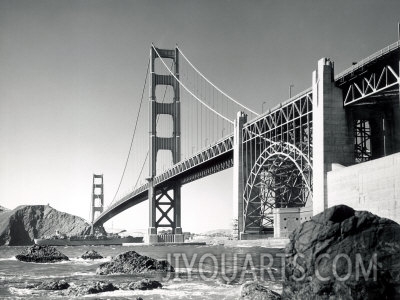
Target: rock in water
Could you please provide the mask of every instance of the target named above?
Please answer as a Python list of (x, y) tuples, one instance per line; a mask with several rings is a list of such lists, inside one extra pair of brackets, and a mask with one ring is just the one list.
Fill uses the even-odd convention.
[(26, 262), (47, 263), (63, 261), (67, 261), (70, 259), (62, 253), (58, 251), (55, 247), (47, 246), (34, 245), (27, 248), (20, 254), (15, 256), (18, 260)]
[(113, 274), (117, 273), (128, 274), (132, 274), (146, 272), (153, 272), (157, 271), (164, 272), (174, 272), (174, 268), (165, 260), (158, 260), (145, 256), (139, 254), (134, 251), (130, 251), (117, 255), (112, 261), (105, 263), (101, 264), (96, 270), (96, 274), (101, 275)]
[(131, 290), (150, 290), (158, 288), (162, 288), (162, 284), (158, 281), (146, 279), (143, 279), (137, 282), (133, 282), (128, 285), (128, 288)]
[(351, 208), (344, 205), (339, 205), (328, 209), (304, 223), (291, 234), (289, 243), (285, 250), (287, 255), (282, 298), (287, 299), (376, 299), (400, 299), (400, 225), (391, 220), (382, 218), (365, 211), (355, 211)]
[(89, 294), (94, 294), (118, 290), (118, 287), (114, 286), (111, 282), (98, 281), (93, 283), (80, 285), (81, 286), (71, 286), (69, 290), (67, 291), (67, 295), (72, 296), (81, 296)]
[(63, 290), (69, 288), (70, 285), (64, 280), (51, 280), (49, 281), (45, 281), (40, 284), (37, 287), (36, 285), (36, 289), (41, 290)]
[(81, 258), (86, 259), (93, 259), (91, 260), (97, 259), (101, 259), (104, 257), (99, 254), (99, 253), (94, 250), (89, 250), (85, 252), (81, 257)]
[(241, 290), (241, 294), (239, 299), (250, 300), (282, 300), (281, 295), (271, 290), (256, 282), (247, 282), (242, 285)]
[[(0, 245), (32, 245), (34, 242), (34, 238), (41, 238), (47, 236), (53, 236), (57, 230), (61, 233), (72, 235), (81, 235), (87, 233), (90, 229), (90, 224), (86, 223), (84, 219), (70, 214), (58, 211), (47, 205), (37, 205), (31, 206), (28, 205), (24, 206), (20, 206), (13, 210), (0, 212)], [(99, 228), (100, 232), (105, 233), (104, 228)]]

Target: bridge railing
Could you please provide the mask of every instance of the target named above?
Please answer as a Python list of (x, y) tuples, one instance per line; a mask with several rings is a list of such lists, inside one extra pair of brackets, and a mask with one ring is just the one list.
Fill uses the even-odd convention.
[(367, 64), (373, 60), (382, 56), (399, 48), (400, 46), (400, 41), (396, 41), (398, 42), (393, 43), (365, 58), (358, 62), (354, 65), (348, 68), (342, 72), (335, 76), (335, 80), (338, 80), (351, 73), (355, 70)]
[(118, 206), (125, 201), (139, 194), (148, 189), (148, 183), (146, 183), (144, 184), (138, 188), (124, 195), (121, 199), (117, 201), (113, 204), (106, 208), (107, 209), (96, 218), (95, 222), (108, 212), (114, 208)]
[(244, 127), (248, 127), (257, 122), (265, 118), (266, 116), (271, 115), (285, 107), (300, 99), (304, 97), (310, 96), (312, 92), (312, 87), (311, 87), (302, 91), (283, 102), (270, 109), (264, 113), (249, 121), (244, 125)]
[[(227, 152), (233, 149), (233, 135), (231, 134), (219, 140), (214, 144), (198, 152), (192, 156), (174, 165), (170, 168), (159, 175), (155, 177), (154, 184), (157, 185), (173, 177), (182, 172), (187, 171), (208, 160), (214, 158)], [(148, 189), (148, 182), (138, 188), (124, 195), (121, 199), (117, 201), (106, 209), (102, 214), (100, 214), (96, 220), (100, 219), (105, 214), (111, 210), (118, 206), (125, 201), (130, 199)]]
[(157, 185), (161, 183), (178, 174), (191, 169), (200, 164), (212, 158), (214, 158), (225, 153), (229, 151), (233, 148), (233, 134), (231, 134), (219, 140), (214, 144), (198, 152), (192, 156), (184, 160), (179, 162), (171, 167), (161, 174), (155, 177), (154, 184)]

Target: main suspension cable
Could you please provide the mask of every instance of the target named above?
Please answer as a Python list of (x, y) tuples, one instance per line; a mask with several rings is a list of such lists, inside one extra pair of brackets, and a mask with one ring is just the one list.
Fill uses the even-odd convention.
[(131, 140), (130, 146), (125, 164), (121, 178), (116, 192), (111, 203), (108, 205), (111, 205), (115, 200), (121, 186), (123, 178), (125, 174), (130, 156), (136, 132), (138, 122), (141, 109), (142, 106), (144, 93), (147, 82), (149, 72), (150, 60), (149, 58), (146, 72), (145, 81), (143, 86), (142, 93), (140, 103), (136, 119), (134, 129)]
[(176, 46), (180, 53), (183, 57), (196, 72), (200, 75), (211, 85), (217, 90), (229, 99), (238, 105), (256, 115), (256, 116), (260, 115), (249, 108), (245, 106), (230, 96), (218, 87), (213, 83), (198, 70), (184, 54), (181, 49), (177, 46)]
[[(146, 156), (141, 168), (140, 172), (135, 183), (133, 190), (135, 190), (140, 179), (146, 163), (149, 155), (149, 149), (146, 154)], [(161, 103), (164, 103), (167, 90), (167, 86), (166, 85), (163, 96)], [(158, 123), (160, 115), (158, 114), (157, 113), (156, 126)], [(172, 62), (171, 69), (173, 65), (173, 63)]]
[(212, 108), (204, 102), (189, 90), (175, 75), (168, 67), (162, 58), (159, 54), (153, 43), (152, 46), (152, 47), (163, 64), (168, 71), (182, 87), (196, 99), (203, 105), (216, 114), (230, 123), (233, 124), (234, 122), (221, 114)]

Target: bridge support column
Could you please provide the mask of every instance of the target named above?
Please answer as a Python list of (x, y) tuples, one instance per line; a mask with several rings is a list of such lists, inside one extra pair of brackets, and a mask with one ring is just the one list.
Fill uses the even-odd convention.
[(102, 213), (103, 212), (104, 204), (104, 185), (103, 174), (99, 175), (93, 174), (93, 182), (92, 195), (92, 199), (91, 203), (92, 205), (91, 216), (91, 220), (92, 224), (90, 232), (92, 234), (94, 234), (94, 228), (93, 223), (95, 219), (96, 212)]
[(318, 62), (317, 70), (313, 72), (312, 80), (313, 106), (313, 216), (327, 208), (327, 172), (332, 171), (332, 163), (338, 163), (342, 165), (351, 165), (354, 161), (354, 149), (353, 126), (347, 115), (343, 106), (343, 99), (342, 90), (336, 87), (334, 81), (334, 66), (333, 62), (326, 58), (322, 58)]
[(233, 233), (234, 237), (241, 239), (244, 233), (243, 212), (243, 207), (244, 203), (243, 198), (244, 185), (245, 181), (244, 182), (243, 147), (243, 137), (242, 133), (243, 129), (243, 125), (247, 122), (247, 115), (244, 114), (244, 112), (238, 112), (234, 125), (233, 153)]
[(153, 178), (148, 178), (149, 186), (149, 191), (148, 195), (149, 199), (149, 218), (148, 239), (148, 243), (152, 244), (158, 242), (157, 230), (156, 225), (156, 196), (153, 182)]
[[(173, 50), (156, 48), (152, 46), (150, 52), (150, 71), (149, 108), (149, 179), (149, 216), (150, 221), (148, 233), (149, 237), (149, 243), (155, 243), (159, 242), (157, 228), (162, 227), (171, 228), (171, 233), (174, 235), (173, 240), (176, 242), (184, 242), (181, 225), (181, 186), (180, 182), (173, 183), (168, 186), (156, 186), (154, 180), (157, 174), (157, 155), (159, 150), (166, 150), (172, 152), (172, 163), (175, 164), (179, 162), (181, 158), (181, 138), (180, 109), (179, 68), (179, 51), (177, 47)], [(157, 132), (157, 117), (160, 115), (170, 115), (172, 119), (171, 125), (173, 129), (172, 136), (160, 136)], [(164, 58), (172, 59), (174, 64), (174, 75), (169, 75), (156, 74), (155, 70), (155, 60)], [(174, 93), (172, 101), (166, 102), (162, 101), (156, 97), (156, 90), (157, 86), (172, 86)]]

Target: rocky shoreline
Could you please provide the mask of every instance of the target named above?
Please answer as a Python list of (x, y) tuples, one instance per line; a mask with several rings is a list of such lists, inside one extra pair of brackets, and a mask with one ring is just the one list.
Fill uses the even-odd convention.
[[(377, 216), (365, 211), (355, 211), (351, 208), (343, 205), (328, 208), (322, 213), (315, 216), (309, 221), (303, 223), (291, 234), (289, 243), (285, 249), (285, 266), (283, 274), (282, 293), (280, 294), (267, 288), (263, 282), (245, 282), (241, 287), (240, 299), (291, 299), (295, 300), (312, 299), (324, 300), (337, 299), (400, 299), (400, 225), (393, 221)], [(77, 296), (116, 290), (142, 290), (162, 288), (161, 282), (144, 278), (135, 281), (116, 284), (110, 281), (99, 281), (77, 285), (63, 280), (46, 282), (26, 288), (59, 291), (63, 291), (64, 295)], [(116, 256), (109, 262), (100, 264), (96, 271), (96, 275), (125, 274), (152, 274), (156, 272), (175, 272), (174, 268), (166, 260), (157, 260), (133, 251), (127, 251)], [(20, 261), (41, 263), (68, 260), (66, 256), (53, 247), (35, 245), (26, 249), (20, 254), (15, 257)], [(90, 250), (80, 257), (91, 260), (103, 257), (98, 252)]]

